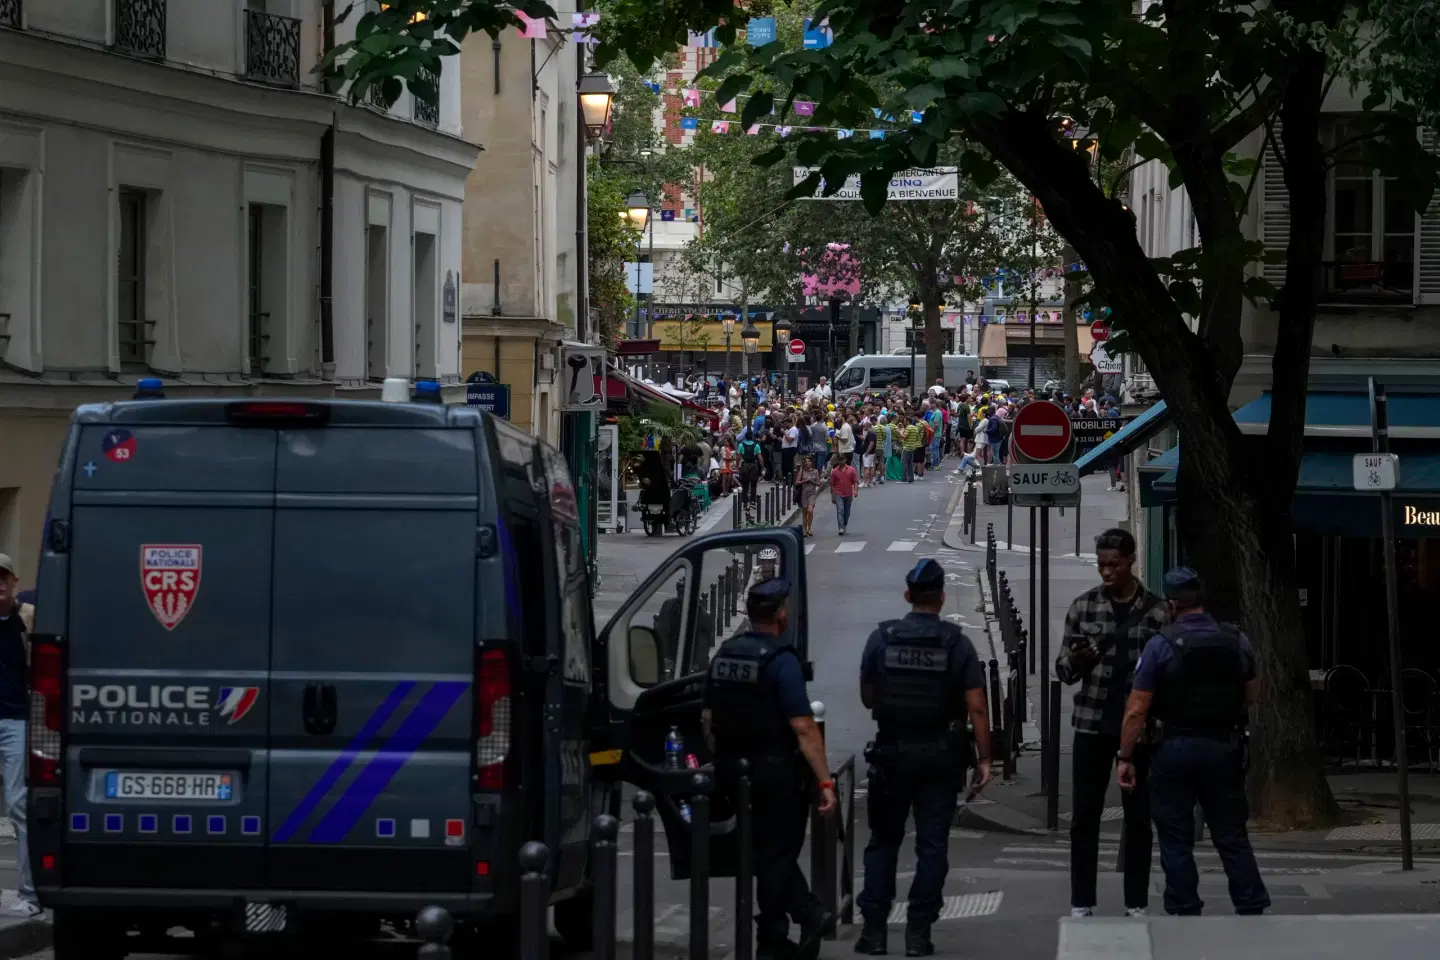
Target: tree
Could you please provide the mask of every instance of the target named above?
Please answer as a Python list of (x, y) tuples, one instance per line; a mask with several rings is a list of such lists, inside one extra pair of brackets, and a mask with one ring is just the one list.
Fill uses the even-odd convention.
[[(1288, 825), (1324, 821), (1335, 811), (1312, 734), (1312, 710), (1288, 519), (1302, 451), (1305, 400), (1320, 274), (1328, 156), (1320, 137), (1323, 95), (1337, 76), (1379, 76), (1373, 51), (1407, 45), (1365, 2), (1279, 0), (1267, 6), (1221, 0), (1161, 0), (1137, 15), (1131, 0), (1029, 0), (1004, 3), (850, 0), (819, 5), (835, 35), (832, 45), (819, 50), (729, 49), (713, 66), (722, 99), (752, 87), (760, 78), (783, 89), (785, 110), (797, 96), (819, 101), (815, 122), (849, 125), (874, 110), (924, 110), (924, 121), (892, 138), (861, 142), (808, 135), (764, 158), (820, 165), (827, 182), (866, 172), (863, 190), (871, 210), (884, 205), (887, 175), (914, 163), (931, 164), (960, 136), (962, 169), (982, 183), (1000, 164), (1028, 188), (1084, 262), (1114, 319), (1154, 374), (1181, 432), (1180, 516), (1185, 542), (1211, 584), (1217, 613), (1240, 618), (1256, 644), (1266, 683), (1256, 728), (1252, 791), (1260, 815)], [(1075, 123), (1106, 161), (1160, 159), (1189, 193), (1202, 244), (1158, 263), (1144, 257), (1129, 211), (1092, 180), (1089, 164), (1061, 132), (1066, 121)], [(596, 60), (625, 53), (640, 63), (686, 34), (718, 24), (717, 38), (729, 45), (743, 13), (728, 0), (667, 4), (660, 0), (616, 0)], [(1415, 136), (1416, 97), (1435, 99), (1437, 90), (1399, 87), (1369, 94), (1360, 150), (1409, 189), (1416, 209), (1424, 209), (1436, 184), (1435, 160), (1421, 152)], [(1228, 408), (1229, 389), (1242, 359), (1241, 319), (1247, 297), (1266, 301), (1278, 313), (1279, 335), (1274, 357), (1270, 441), (1259, 454), (1243, 440)], [(1256, 130), (1283, 172), (1292, 207), (1283, 286), (1271, 289), (1251, 268), (1265, 251), (1241, 229), (1257, 162), (1236, 155), (1238, 146), (1256, 147)], [(770, 107), (763, 94), (748, 101), (742, 123)]]
[[(835, 42), (819, 50), (729, 48), (712, 67), (722, 99), (754, 87), (740, 120), (748, 124), (778, 102), (785, 116), (796, 97), (819, 102), (812, 123), (853, 127), (874, 111), (923, 110), (923, 121), (880, 141), (803, 135), (770, 151), (763, 159), (818, 166), (831, 184), (861, 173), (867, 207), (881, 209), (889, 174), (915, 164), (932, 164), (958, 141), (961, 171), (980, 184), (1003, 167), (1040, 200), (1047, 216), (1083, 260), (1112, 320), (1156, 378), (1182, 434), (1179, 507), (1182, 537), (1208, 582), (1217, 614), (1240, 620), (1256, 644), (1264, 684), (1254, 735), (1251, 794), (1259, 816), (1287, 825), (1324, 822), (1335, 809), (1318, 757), (1288, 518), (1302, 455), (1306, 395), (1321, 269), (1327, 169), (1336, 155), (1321, 140), (1321, 106), (1332, 83), (1370, 82), (1361, 124), (1344, 150), (1364, 157), (1403, 188), (1417, 211), (1426, 207), (1437, 182), (1436, 158), (1419, 147), (1415, 121), (1440, 117), (1434, 6), (1427, 0), (1280, 0), (1264, 5), (1234, 0), (1158, 0), (1137, 14), (1133, 0), (964, 0), (941, 6), (924, 0), (821, 0), (814, 15), (828, 18)], [(1128, 209), (1098, 186), (1061, 127), (1068, 119), (1107, 162), (1161, 160), (1188, 193), (1201, 243), (1158, 262), (1145, 258)], [(685, 42), (687, 31), (713, 28), (727, 46), (748, 13), (733, 0), (610, 0), (595, 58), (602, 66), (623, 54), (642, 65)], [(347, 77), (362, 81), (398, 74), (442, 46), (435, 31), (485, 29), (500, 9), (490, 0), (399, 0), (393, 7), (435, 15), (419, 28), (393, 16), (342, 53)], [(1227, 405), (1242, 356), (1241, 322), (1247, 299), (1273, 310), (1277, 324), (1268, 443), (1258, 450), (1244, 442)], [(1282, 256), (1246, 236), (1242, 221), (1258, 170), (1257, 156), (1281, 169), (1292, 213)], [(1266, 257), (1284, 264), (1278, 290), (1257, 274), (1255, 264)]]
[(624, 179), (604, 169), (596, 158), (590, 158), (587, 191), (587, 220), (588, 300), (597, 320), (601, 344), (612, 345), (624, 327), (624, 322), (633, 306), (633, 298), (626, 284), (623, 265), (637, 256), (638, 232), (616, 215), (624, 208), (626, 192)]

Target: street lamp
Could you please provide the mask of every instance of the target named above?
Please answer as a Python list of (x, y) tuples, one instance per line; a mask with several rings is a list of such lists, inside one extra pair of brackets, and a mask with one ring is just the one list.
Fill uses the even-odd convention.
[[(651, 252), (650, 261), (652, 265), (652, 293), (651, 298), (653, 302), (653, 226), (650, 215), (650, 201), (642, 191), (635, 190), (625, 200), (626, 210), (620, 214), (643, 233), (647, 224), (651, 224), (650, 248)], [(637, 248), (636, 259), (634, 337), (639, 338), (642, 332), (640, 317), (642, 274), (641, 264)]]
[(601, 73), (590, 73), (581, 77), (577, 86), (583, 123), (589, 135), (593, 138), (598, 137), (609, 124), (615, 89), (608, 76)]
[(650, 202), (647, 196), (642, 192), (637, 190), (631, 193), (626, 199), (626, 213), (629, 220), (637, 225), (638, 229), (644, 230), (649, 219), (650, 209)]
[(749, 389), (748, 382), (750, 374), (750, 356), (758, 352), (758, 342), (760, 335), (747, 313), (740, 333), (743, 348), (742, 359), (742, 376), (746, 383), (746, 387), (742, 395), (746, 410), (746, 420), (749, 421), (749, 398), (751, 394)]
[(786, 375), (782, 378), (783, 392), (789, 393), (789, 373), (790, 359), (788, 349), (794, 325), (787, 319), (782, 316), (773, 322), (772, 329), (775, 342), (782, 353), (784, 366), (781, 371)]
[(911, 334), (910, 340), (911, 344), (911, 400), (916, 397), (916, 344), (924, 325), (923, 302), (918, 291), (912, 293), (909, 303)]
[(725, 342), (725, 377), (728, 382), (730, 375), (730, 360), (732, 337), (736, 320), (734, 316), (729, 314), (724, 314), (721, 318), (722, 329)]

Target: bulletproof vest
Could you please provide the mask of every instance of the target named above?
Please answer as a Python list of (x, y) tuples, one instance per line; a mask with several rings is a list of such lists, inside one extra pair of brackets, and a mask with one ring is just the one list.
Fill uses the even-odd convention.
[(789, 753), (795, 749), (797, 742), (788, 718), (783, 716), (773, 684), (765, 678), (765, 669), (776, 656), (789, 652), (789, 647), (780, 645), (771, 637), (747, 633), (726, 640), (712, 659), (708, 670), (704, 701), (712, 714), (712, 726), (718, 754), (727, 758)]
[(742, 442), (739, 446), (739, 450), (742, 460), (746, 464), (753, 464), (757, 462), (760, 454), (760, 449), (759, 444), (754, 441), (748, 440)]
[(1245, 666), (1236, 628), (1228, 625), (1187, 629), (1173, 624), (1160, 631), (1174, 652), (1175, 662), (1162, 676), (1152, 709), (1152, 715), (1163, 723), (1165, 735), (1227, 737), (1245, 722)]
[(951, 657), (959, 638), (957, 631), (940, 622), (906, 619), (886, 622), (880, 628), (884, 642), (879, 656), (877, 697), (872, 715), (883, 732), (939, 732), (945, 729), (952, 718), (952, 699)]

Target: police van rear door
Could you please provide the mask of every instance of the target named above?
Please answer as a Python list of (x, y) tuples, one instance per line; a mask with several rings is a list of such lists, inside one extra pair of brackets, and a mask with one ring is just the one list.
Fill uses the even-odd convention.
[[(795, 646), (809, 677), (806, 585), (803, 543), (797, 526), (719, 533), (695, 539), (671, 556), (630, 597), (599, 634), (593, 665), (601, 721), (592, 742), (595, 776), (626, 781), (654, 794), (669, 844), (672, 876), (680, 880), (689, 876), (690, 849), (683, 811), (691, 790), (695, 769), (666, 769), (665, 741), (673, 727), (701, 767), (711, 762), (700, 723), (705, 674), (716, 646), (745, 628), (743, 598), (750, 585), (771, 577), (783, 577), (791, 583), (789, 623), (784, 639)], [(712, 808), (711, 872), (715, 876), (733, 875), (738, 850), (733, 813), (721, 798)]]
[[(276, 456), (276, 433), (232, 427), (214, 403), (155, 402), (80, 409), (63, 462), (41, 576), (43, 622), (52, 623), (56, 603), (67, 609), (63, 627), (53, 627), (66, 649), (68, 700), (64, 778), (64, 850), (58, 858), (65, 887), (241, 889), (265, 885), (265, 819), (268, 809), (266, 757), (270, 687), (271, 530)], [(52, 818), (39, 842), (49, 847)], [(31, 783), (35, 796), (47, 792), (43, 783)], [(58, 878), (36, 875), (42, 887)]]
[(454, 412), (399, 404), (335, 404), (326, 430), (280, 429), (275, 464), (274, 566), (267, 586), (272, 598), (272, 662), (269, 874), (273, 886), (286, 889), (404, 893), (469, 890), (473, 871), (469, 848), (477, 591), (476, 549), (479, 478), (476, 419), (472, 413), (453, 426)]

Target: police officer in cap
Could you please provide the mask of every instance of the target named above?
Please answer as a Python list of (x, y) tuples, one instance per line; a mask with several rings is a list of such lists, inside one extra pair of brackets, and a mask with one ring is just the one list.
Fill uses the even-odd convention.
[[(837, 805), (823, 740), (812, 713), (799, 656), (787, 638), (789, 582), (775, 576), (754, 584), (746, 598), (748, 630), (726, 640), (713, 655), (706, 680), (702, 724), (715, 755), (717, 774), (722, 784), (733, 783), (741, 758), (750, 761), (755, 859), (758, 957), (817, 957), (821, 938), (834, 928), (835, 917), (812, 893), (798, 862), (806, 831), (810, 800), (819, 782), (818, 812), (830, 815)], [(800, 943), (787, 939), (791, 920), (800, 925)]]
[(1233, 624), (1219, 622), (1205, 610), (1205, 587), (1194, 570), (1181, 566), (1164, 577), (1164, 595), (1171, 609), (1171, 623), (1152, 637), (1143, 650), (1126, 710), (1117, 760), (1117, 779), (1124, 790), (1134, 789), (1137, 781), (1132, 756), (1150, 718), (1155, 720), (1148, 786), (1165, 881), (1164, 907), (1171, 915), (1199, 915), (1203, 909), (1194, 854), (1194, 807), (1198, 801), (1225, 871), (1234, 908), (1241, 915), (1259, 915), (1271, 904), (1246, 831), (1248, 812), (1244, 781), (1245, 724), (1258, 687), (1256, 657), (1249, 639)]
[(887, 920), (895, 894), (897, 860), (908, 814), (914, 810), (917, 864), (910, 889), (905, 938), (906, 956), (927, 956), (934, 952), (929, 932), (942, 907), (942, 888), (948, 872), (949, 832), (971, 753), (964, 729), (967, 714), (973, 725), (978, 760), (970, 795), (980, 790), (990, 778), (989, 720), (982, 667), (973, 647), (960, 628), (941, 619), (946, 574), (938, 562), (924, 558), (906, 576), (906, 597), (913, 610), (902, 619), (882, 622), (868, 640), (861, 662), (861, 697), (877, 723), (877, 736), (865, 755), (871, 765), (868, 804), (870, 839), (864, 854), (865, 885), (857, 901), (865, 920), (855, 951), (873, 956), (887, 953)]

